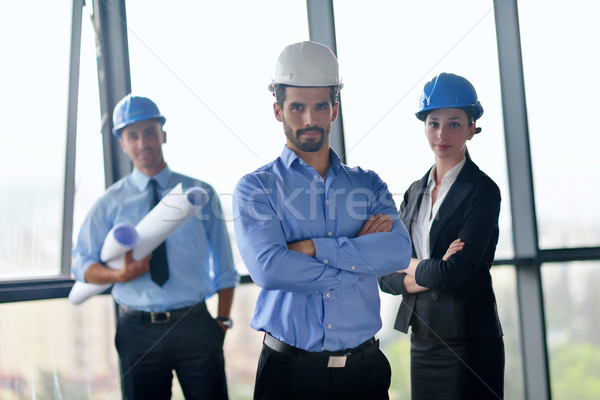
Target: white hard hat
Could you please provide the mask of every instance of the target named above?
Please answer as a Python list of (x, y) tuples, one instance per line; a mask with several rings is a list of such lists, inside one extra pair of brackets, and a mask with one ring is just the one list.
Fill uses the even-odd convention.
[(340, 80), (338, 63), (337, 59), (333, 53), (327, 46), (311, 41), (304, 41), (287, 46), (281, 53), (276, 64), (275, 77), (269, 85), (269, 90), (274, 92), (276, 85), (281, 84), (303, 87), (320, 87), (335, 86), (336, 90), (341, 90), (343, 86)]

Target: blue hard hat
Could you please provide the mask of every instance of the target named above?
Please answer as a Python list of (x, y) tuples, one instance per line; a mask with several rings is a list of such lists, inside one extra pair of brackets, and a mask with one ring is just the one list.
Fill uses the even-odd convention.
[(129, 94), (117, 103), (114, 109), (113, 116), (113, 134), (120, 139), (121, 135), (121, 130), (127, 126), (133, 123), (145, 120), (154, 119), (159, 120), (163, 125), (166, 121), (166, 119), (161, 113), (156, 104), (148, 98)]
[(429, 111), (442, 108), (473, 108), (473, 117), (476, 121), (483, 113), (483, 108), (481, 104), (478, 100), (476, 91), (472, 84), (466, 79), (460, 76), (449, 73), (441, 73), (425, 85), (420, 98), (420, 108), (416, 115), (418, 119), (424, 121)]

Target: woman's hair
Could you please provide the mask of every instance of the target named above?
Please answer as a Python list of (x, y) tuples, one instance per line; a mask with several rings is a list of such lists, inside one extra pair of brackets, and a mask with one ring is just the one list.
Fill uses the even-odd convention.
[[(474, 114), (476, 111), (475, 107), (470, 106), (468, 107), (464, 107), (460, 108), (466, 113), (467, 118), (469, 122), (469, 126), (475, 125), (475, 121)], [(481, 128), (480, 127), (476, 127), (475, 135), (476, 134), (481, 132)], [(470, 160), (470, 158), (468, 155), (468, 150), (467, 152), (467, 156)]]

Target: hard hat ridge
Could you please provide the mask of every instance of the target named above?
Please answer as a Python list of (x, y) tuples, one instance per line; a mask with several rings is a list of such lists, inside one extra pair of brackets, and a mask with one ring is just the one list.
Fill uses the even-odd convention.
[(121, 130), (127, 126), (133, 123), (145, 120), (154, 119), (159, 120), (163, 125), (166, 121), (166, 119), (161, 113), (157, 105), (147, 97), (137, 96), (129, 94), (118, 102), (113, 111), (113, 134), (120, 139), (121, 135)]
[(326, 46), (322, 44), (310, 41), (305, 41), (288, 45), (281, 53), (276, 64), (275, 77), (269, 85), (269, 90), (274, 92), (277, 85), (284, 84), (284, 85), (304, 87), (323, 87), (334, 86), (338, 92), (343, 86), (339, 77), (339, 67), (337, 59), (331, 50)]

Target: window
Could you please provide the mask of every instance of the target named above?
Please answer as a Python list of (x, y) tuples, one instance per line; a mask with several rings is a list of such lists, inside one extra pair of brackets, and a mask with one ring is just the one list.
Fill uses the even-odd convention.
[(22, 3), (1, 3), (0, 10), (3, 21), (0, 25), (0, 35), (7, 39), (0, 42), (3, 63), (0, 85), (2, 92), (0, 103), (3, 115), (3, 154), (0, 164), (3, 193), (0, 200), (0, 279), (59, 274), (60, 268), (63, 198), (65, 163), (66, 131), (72, 5), (70, 2), (54, 3), (41, 1)]
[(548, 264), (542, 266), (542, 276), (546, 315), (547, 337), (552, 393), (552, 398), (558, 400), (575, 398), (583, 400), (599, 398), (600, 390), (600, 372), (597, 368), (600, 364), (600, 346), (598, 342), (598, 326), (600, 326), (600, 317), (599, 311), (600, 297), (597, 289), (600, 284), (600, 262), (573, 262), (569, 263)]
[(567, 4), (554, 2), (544, 3), (544, 18), (540, 18), (539, 5), (528, 2), (519, 2), (519, 12), (528, 118), (540, 244), (541, 248), (600, 246), (600, 209), (593, 205), (600, 194), (598, 187), (600, 166), (597, 150), (600, 146), (600, 138), (596, 129), (589, 126), (588, 116), (600, 107), (600, 82), (596, 77), (600, 67), (600, 60), (590, 46), (594, 38), (600, 37), (600, 28), (595, 17), (600, 10), (598, 3), (577, 0)]

